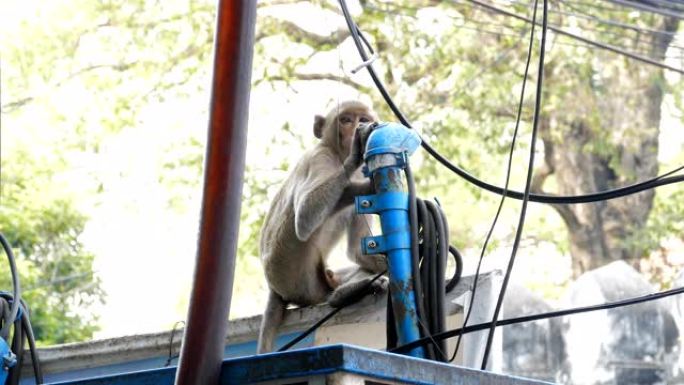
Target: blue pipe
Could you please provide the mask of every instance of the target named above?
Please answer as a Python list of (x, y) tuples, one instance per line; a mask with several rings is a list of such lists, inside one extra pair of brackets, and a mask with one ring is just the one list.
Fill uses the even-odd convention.
[[(404, 175), (403, 171), (408, 161), (408, 157), (420, 146), (420, 138), (414, 131), (395, 123), (380, 123), (369, 136), (366, 146), (364, 173), (371, 178), (375, 188), (376, 195), (356, 197), (357, 212), (379, 214), (383, 235), (364, 238), (362, 248), (365, 254), (387, 254), (390, 293), (392, 300), (395, 323), (398, 336), (398, 342), (402, 345), (416, 340), (420, 338), (413, 285), (413, 275), (411, 259), (411, 240), (408, 210), (409, 206), (409, 197), (404, 187)], [(407, 352), (410, 356), (423, 358), (425, 354), (422, 346)]]

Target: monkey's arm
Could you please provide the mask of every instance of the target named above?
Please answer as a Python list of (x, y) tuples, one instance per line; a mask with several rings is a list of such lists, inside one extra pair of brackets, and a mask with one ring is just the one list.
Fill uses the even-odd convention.
[(349, 177), (342, 164), (330, 155), (318, 153), (313, 155), (309, 161), (309, 166), (304, 180), (295, 187), (294, 197), (295, 225), (295, 230), (297, 237), (300, 241), (306, 241), (311, 235), (328, 217), (334, 213), (340, 200), (350, 183)]
[(365, 237), (371, 235), (371, 216), (362, 214), (360, 215), (355, 215), (349, 225), (347, 231), (347, 256), (350, 260), (366, 270), (377, 273), (387, 270), (387, 261), (384, 255), (379, 254), (363, 255), (361, 248), (361, 240)]
[(369, 125), (355, 131), (350, 153), (342, 164), (331, 150), (325, 147), (320, 147), (313, 153), (307, 163), (308, 167), (303, 184), (295, 186), (294, 202), (295, 216), (295, 231), (298, 239), (305, 242), (311, 235), (323, 222), (327, 218), (338, 210), (347, 206), (353, 202), (353, 197), (370, 191), (370, 183), (363, 183), (351, 182), (351, 178), (361, 165), (363, 161), (363, 149), (365, 145), (365, 141), (372, 130)]
[(356, 196), (363, 195), (369, 195), (373, 193), (373, 188), (369, 178), (362, 181), (350, 181), (348, 185), (345, 188), (335, 208), (335, 211), (342, 209), (349, 206), (353, 204)]

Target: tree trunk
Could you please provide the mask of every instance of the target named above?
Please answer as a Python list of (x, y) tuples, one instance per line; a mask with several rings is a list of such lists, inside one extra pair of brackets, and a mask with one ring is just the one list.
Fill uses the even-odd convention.
[[(626, 61), (625, 57), (595, 53), (598, 57), (593, 61), (598, 64), (590, 68), (592, 76), (578, 76), (579, 70), (568, 65), (547, 67), (547, 85), (562, 84), (570, 89), (560, 102), (560, 107), (543, 116), (539, 131), (545, 148), (545, 162), (535, 183), (537, 191), (542, 191), (541, 187), (547, 176), (554, 174), (559, 195), (577, 195), (610, 189), (655, 177), (658, 171), (658, 140), (664, 79), (662, 69), (640, 63)], [(655, 192), (651, 190), (623, 198), (588, 204), (554, 206), (568, 227), (573, 270), (575, 276), (613, 261), (623, 259), (634, 263), (646, 252), (637, 241), (651, 210)], [(666, 50), (672, 39), (673, 34), (655, 34), (646, 36), (651, 48), (650, 57), (663, 61)], [(673, 32), (677, 30), (677, 19), (661, 19), (650, 28)]]

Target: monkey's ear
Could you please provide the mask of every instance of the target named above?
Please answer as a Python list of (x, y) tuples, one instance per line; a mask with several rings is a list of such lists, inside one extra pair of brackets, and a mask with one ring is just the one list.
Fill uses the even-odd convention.
[(323, 129), (325, 125), (325, 119), (324, 117), (320, 115), (316, 115), (315, 118), (313, 129), (315, 137), (321, 139), (323, 135)]

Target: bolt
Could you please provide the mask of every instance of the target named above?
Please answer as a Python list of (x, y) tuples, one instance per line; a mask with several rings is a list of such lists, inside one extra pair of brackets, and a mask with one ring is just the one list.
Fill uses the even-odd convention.
[(5, 353), (7, 354), (2, 357), (2, 369), (4, 370), (8, 370), (16, 365), (16, 355), (10, 351), (10, 352)]
[(362, 207), (367, 208), (371, 207), (372, 204), (371, 203), (369, 200), (362, 200), (360, 204)]
[(367, 246), (372, 249), (377, 247), (377, 243), (375, 241), (371, 240), (367, 243)]

